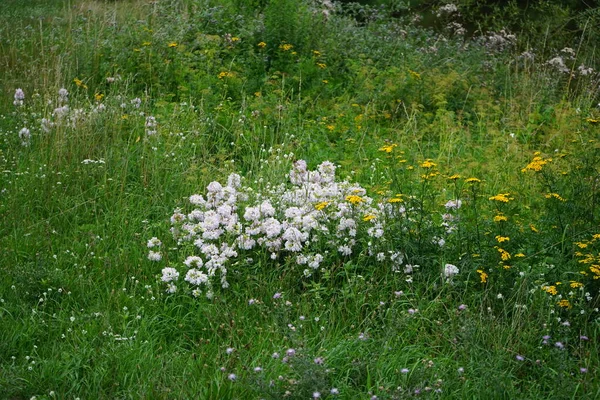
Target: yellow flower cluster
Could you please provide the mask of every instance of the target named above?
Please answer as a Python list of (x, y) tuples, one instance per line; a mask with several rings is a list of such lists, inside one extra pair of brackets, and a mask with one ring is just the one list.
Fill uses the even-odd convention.
[(511, 259), (511, 257), (510, 253), (505, 250), (501, 248), (496, 246), (496, 248), (500, 254), (502, 261), (506, 261), (510, 259)]
[(232, 72), (223, 71), (218, 74), (218, 79), (220, 79), (233, 77), (236, 75)]
[(389, 144), (391, 145), (386, 145), (379, 148), (379, 151), (382, 151), (387, 153), (391, 153), (396, 146), (397, 148), (397, 144)]
[(480, 277), (481, 283), (485, 283), (487, 282), (488, 274), (482, 270), (480, 269), (477, 270), (477, 271), (480, 275)]
[(363, 200), (360, 196), (354, 195), (349, 195), (344, 199), (354, 205), (360, 204)]
[(562, 299), (557, 303), (560, 307), (565, 308), (572, 308), (571, 303), (566, 299)]
[(545, 196), (545, 198), (549, 199), (554, 198), (560, 201), (564, 202), (567, 200), (563, 198), (558, 194), (556, 193), (547, 193)]
[(284, 43), (280, 45), (279, 48), (280, 49), (284, 51), (288, 51), (292, 49), (294, 46), (288, 43)]
[(319, 203), (318, 202), (315, 206), (315, 210), (316, 209), (320, 211), (324, 209), (324, 208), (328, 206), (329, 202), (328, 201), (324, 201)]
[(535, 152), (536, 155), (533, 159), (526, 167), (521, 170), (523, 172), (530, 171), (538, 172), (542, 170), (543, 166), (552, 161), (552, 159), (551, 158), (545, 159), (539, 156), (539, 152)]
[(435, 167), (437, 164), (434, 163), (430, 160), (426, 160), (419, 165), (423, 168), (427, 168), (427, 169)]
[(495, 216), (494, 215), (493, 221), (495, 222), (499, 222), (506, 221), (509, 219), (505, 216), (500, 214)]
[(542, 286), (542, 290), (543, 290), (552, 295), (554, 295), (553, 296), (558, 294), (558, 292), (556, 288), (557, 287), (553, 285), (551, 286)]
[(514, 200), (514, 198), (507, 197), (511, 194), (509, 193), (500, 193), (500, 194), (490, 197), (489, 196), (489, 200), (497, 201), (500, 202), (507, 203), (512, 200)]
[(508, 241), (511, 239), (508, 237), (506, 237), (498, 235), (494, 238), (499, 242), (497, 243), (502, 243), (506, 241)]

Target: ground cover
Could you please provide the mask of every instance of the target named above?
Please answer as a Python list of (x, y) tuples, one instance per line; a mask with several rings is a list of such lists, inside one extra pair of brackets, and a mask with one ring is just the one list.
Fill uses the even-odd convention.
[(163, 398), (598, 398), (598, 357), (600, 260), (599, 197), (599, 79), (594, 44), (585, 33), (560, 48), (522, 41), (518, 32), (461, 30), (466, 9), (440, 4), (431, 11), (436, 22), (423, 27), (418, 10), (282, 0), (259, 2), (191, 0), (167, 1), (7, 1), (0, 4), (0, 288), (0, 397), (12, 399)]

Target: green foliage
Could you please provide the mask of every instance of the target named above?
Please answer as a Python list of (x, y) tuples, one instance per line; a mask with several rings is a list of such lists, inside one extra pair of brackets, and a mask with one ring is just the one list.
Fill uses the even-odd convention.
[[(222, 398), (311, 398), (316, 390), (330, 399), (337, 388), (341, 398), (406, 398), (412, 396), (462, 398), (598, 398), (599, 272), (599, 96), (596, 52), (597, 7), (579, 2), (524, 2), (457, 2), (461, 16), (435, 16), (442, 2), (371, 2), (372, 6), (284, 0), (72, 1), (8, 1), (0, 2), (0, 278), (0, 398), (8, 398)], [(170, 239), (168, 216), (211, 182), (238, 172), (257, 195), (268, 186), (287, 182), (290, 165), (303, 158), (311, 169), (328, 159), (338, 165), (338, 177), (362, 184), (369, 196), (397, 213), (388, 219), (380, 259), (369, 253), (368, 234), (359, 229), (356, 252), (345, 258), (330, 250), (322, 267), (306, 277), (293, 254), (249, 253), (228, 267), (231, 288), (216, 291), (214, 299), (194, 298), (182, 289), (169, 295), (160, 279), (163, 266), (182, 268), (182, 260), (197, 248)], [(159, 265), (148, 260), (147, 240), (159, 236), (166, 244)], [(332, 226), (313, 246), (326, 250), (337, 237)], [(465, 25), (464, 35), (447, 25), (453, 21)], [(14, 97), (17, 87), (25, 92), (22, 106)], [(400, 254), (402, 263), (392, 262), (389, 252)], [(548, 61), (560, 55), (565, 67)], [(447, 263), (460, 271), (446, 274)], [(296, 352), (283, 362), (289, 348)]]

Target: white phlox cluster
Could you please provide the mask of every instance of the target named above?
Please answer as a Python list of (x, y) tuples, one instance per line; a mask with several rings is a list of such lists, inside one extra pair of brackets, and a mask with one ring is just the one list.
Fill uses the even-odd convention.
[[(301, 160), (294, 163), (288, 177), (291, 185), (266, 185), (266, 189), (259, 192), (241, 184), (242, 178), (236, 174), (230, 175), (225, 186), (215, 181), (208, 184), (205, 195), (197, 194), (190, 196), (189, 202), (195, 208), (186, 214), (177, 208), (171, 217), (171, 232), (180, 247), (189, 242), (195, 253), (187, 257), (183, 263), (187, 271), (181, 274), (189, 285), (194, 296), (204, 293), (210, 299), (214, 294), (214, 285), (218, 284), (223, 288), (228, 288), (227, 269), (233, 264), (242, 265), (251, 253), (265, 254), (273, 260), (288, 256), (299, 266), (304, 268), (304, 276), (310, 276), (317, 271), (322, 270), (328, 257), (352, 257), (360, 255), (373, 256), (377, 262), (390, 261), (394, 270), (400, 271), (404, 258), (401, 251), (381, 251), (385, 243), (385, 219), (397, 212), (389, 203), (375, 204), (360, 185), (346, 181), (336, 181), (336, 166), (326, 160), (313, 171), (309, 170), (305, 161)], [(162, 280), (168, 284), (167, 292), (174, 293), (179, 275), (173, 265), (163, 269)], [(160, 240), (153, 238), (148, 241), (149, 260), (160, 261)]]

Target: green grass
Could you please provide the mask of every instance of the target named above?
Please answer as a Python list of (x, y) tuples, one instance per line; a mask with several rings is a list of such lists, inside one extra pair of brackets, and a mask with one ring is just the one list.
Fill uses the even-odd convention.
[[(237, 1), (12, 1), (0, 4), (0, 276), (0, 397), (9, 399), (166, 398), (312, 398), (316, 391), (324, 398), (550, 398), (598, 398), (599, 273), (590, 268), (599, 263), (598, 231), (598, 76), (556, 72), (543, 56), (533, 61), (520, 57), (526, 42), (499, 51), (479, 40), (448, 36), (370, 8), (353, 16), (339, 9), (326, 20), (314, 4), (280, 0), (264, 5), (263, 14)], [(385, 219), (387, 233), (379, 242), (367, 236), (362, 214), (357, 214), (357, 244), (353, 255), (344, 257), (324, 239), (312, 245), (313, 251), (325, 254), (325, 263), (307, 279), (295, 257), (284, 251), (273, 261), (265, 251), (249, 250), (228, 266), (229, 289), (215, 285), (215, 298), (193, 297), (183, 281), (172, 295), (160, 279), (164, 266), (179, 268), (194, 246), (171, 239), (169, 219), (176, 207), (190, 213), (189, 195), (204, 194), (210, 181), (224, 182), (234, 172), (259, 194), (285, 181), (294, 160), (306, 160), (311, 170), (327, 159), (338, 165), (337, 178), (358, 182), (376, 202), (405, 207), (406, 213)], [(386, 251), (401, 252), (405, 262), (393, 272), (391, 260), (377, 261), (366, 252), (369, 239)], [(593, 48), (570, 44), (577, 52), (568, 67), (599, 66)], [(160, 263), (148, 261), (147, 241), (154, 236), (164, 241)], [(441, 275), (445, 264), (454, 264), (461, 270), (449, 283)], [(544, 161), (540, 171), (525, 170), (539, 151)], [(17, 87), (25, 91), (24, 106), (12, 105)], [(459, 198), (463, 207), (450, 211), (444, 204)], [(59, 100), (58, 89), (68, 89), (68, 102)], [(18, 136), (25, 126), (31, 131), (29, 141)], [(453, 233), (445, 233), (444, 220), (455, 226)], [(511, 201), (489, 199), (503, 192)], [(405, 272), (406, 264), (419, 264), (413, 273)], [(42, 130), (42, 117), (55, 124)], [(156, 127), (146, 126), (150, 115), (156, 118)], [(64, 118), (55, 108), (68, 104)], [(498, 247), (511, 254), (504, 261)]]

